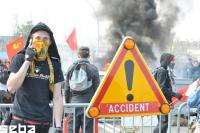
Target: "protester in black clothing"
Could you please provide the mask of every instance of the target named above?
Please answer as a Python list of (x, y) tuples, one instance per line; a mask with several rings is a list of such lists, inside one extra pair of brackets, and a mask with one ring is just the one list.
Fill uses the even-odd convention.
[(193, 81), (196, 81), (199, 77), (200, 79), (200, 64), (196, 59), (193, 63), (193, 67), (191, 69), (191, 75), (193, 76), (191, 76)]
[[(174, 69), (175, 63), (175, 56), (169, 53), (163, 53), (160, 58), (160, 66), (157, 70), (155, 77), (155, 78), (163, 93), (169, 104), (170, 103), (172, 102), (172, 97), (177, 97), (175, 98), (181, 99), (182, 95), (178, 93), (174, 92), (173, 93), (172, 85), (174, 82), (173, 67)], [(168, 115), (162, 115), (161, 118), (161, 133), (165, 133), (167, 132), (168, 124)], [(159, 123), (155, 129), (154, 128), (154, 133), (159, 133)], [(160, 117), (159, 115), (158, 118), (158, 124), (160, 120), (159, 121)]]
[[(89, 103), (95, 92), (100, 82), (100, 80), (98, 70), (94, 65), (90, 64), (89, 60), (88, 59), (90, 55), (90, 51), (88, 47), (81, 47), (80, 49), (79, 47), (78, 55), (79, 59), (69, 67), (67, 74), (66, 85), (66, 102), (73, 103)], [(75, 111), (75, 132), (73, 132), (73, 116), (69, 114), (69, 133), (78, 133), (81, 126), (82, 130), (83, 129), (84, 115), (84, 109), (82, 108), (76, 108)], [(93, 119), (89, 118), (86, 117), (85, 122), (85, 133), (93, 133)]]
[(52, 92), (53, 94), (53, 111), (55, 118), (56, 133), (61, 133), (61, 122), (63, 111), (63, 101), (61, 93), (61, 82), (64, 80), (61, 68), (60, 58), (54, 38), (53, 33), (47, 25), (43, 23), (39, 23), (32, 28), (29, 35), (24, 49), (15, 55), (10, 65), (9, 69), (11, 73), (7, 82), (8, 91), (15, 94), (13, 109), (12, 113), (13, 115), (11, 125), (19, 125), (17, 124), (26, 125), (35, 125), (36, 133), (48, 133), (49, 128), (52, 121), (52, 110), (49, 105), (51, 101)]
[(7, 69), (3, 68), (0, 70), (0, 103), (11, 103), (12, 101), (12, 97), (10, 93), (8, 91), (7, 93), (7, 88), (6, 83), (8, 79), (9, 75), (9, 71)]
[[(13, 95), (10, 94), (7, 90), (6, 82), (7, 82), (9, 76), (9, 72), (7, 66), (4, 65), (1, 61), (0, 59), (0, 103), (4, 103), (2, 104), (8, 103), (12, 103), (13, 101)], [(5, 125), (9, 125), (10, 123), (10, 110), (11, 112), (10, 108), (0, 108), (0, 124)]]

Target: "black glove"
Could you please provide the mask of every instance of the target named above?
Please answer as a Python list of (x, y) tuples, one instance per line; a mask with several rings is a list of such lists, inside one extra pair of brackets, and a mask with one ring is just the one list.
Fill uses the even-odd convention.
[(26, 51), (25, 52), (25, 60), (32, 62), (33, 61), (36, 54), (35, 50), (32, 48), (27, 47)]
[(55, 128), (54, 133), (63, 133), (62, 128), (58, 127), (60, 128)]
[(178, 93), (176, 93), (175, 97), (179, 99), (179, 101), (182, 97), (182, 95)]

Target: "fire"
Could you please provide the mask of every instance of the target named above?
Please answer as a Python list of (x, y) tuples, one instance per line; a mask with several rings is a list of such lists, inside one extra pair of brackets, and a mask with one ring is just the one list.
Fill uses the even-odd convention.
[(106, 63), (102, 69), (102, 71), (107, 71), (108, 67), (109, 69), (110, 63), (109, 61), (108, 63)]

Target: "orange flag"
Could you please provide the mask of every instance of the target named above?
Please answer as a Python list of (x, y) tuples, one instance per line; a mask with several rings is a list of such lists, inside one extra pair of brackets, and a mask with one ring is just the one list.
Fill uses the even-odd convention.
[(76, 34), (76, 30), (75, 27), (69, 36), (66, 41), (71, 49), (74, 51), (78, 50), (77, 49), (77, 41)]
[(24, 48), (24, 39), (25, 38), (21, 37), (17, 39), (11, 42), (10, 42), (6, 45), (6, 49), (9, 60), (11, 61), (14, 55), (18, 52)]

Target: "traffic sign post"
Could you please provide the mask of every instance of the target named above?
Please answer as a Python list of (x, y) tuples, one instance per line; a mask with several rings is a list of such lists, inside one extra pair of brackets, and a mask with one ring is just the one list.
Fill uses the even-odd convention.
[(136, 45), (135, 41), (130, 37), (126, 37), (123, 41), (118, 50), (103, 80), (99, 86), (88, 107), (86, 112), (89, 117), (104, 117), (117, 116), (115, 117), (126, 116), (141, 115), (164, 114), (168, 113), (170, 109), (166, 99), (165, 98), (157, 83), (153, 77), (140, 52)]

